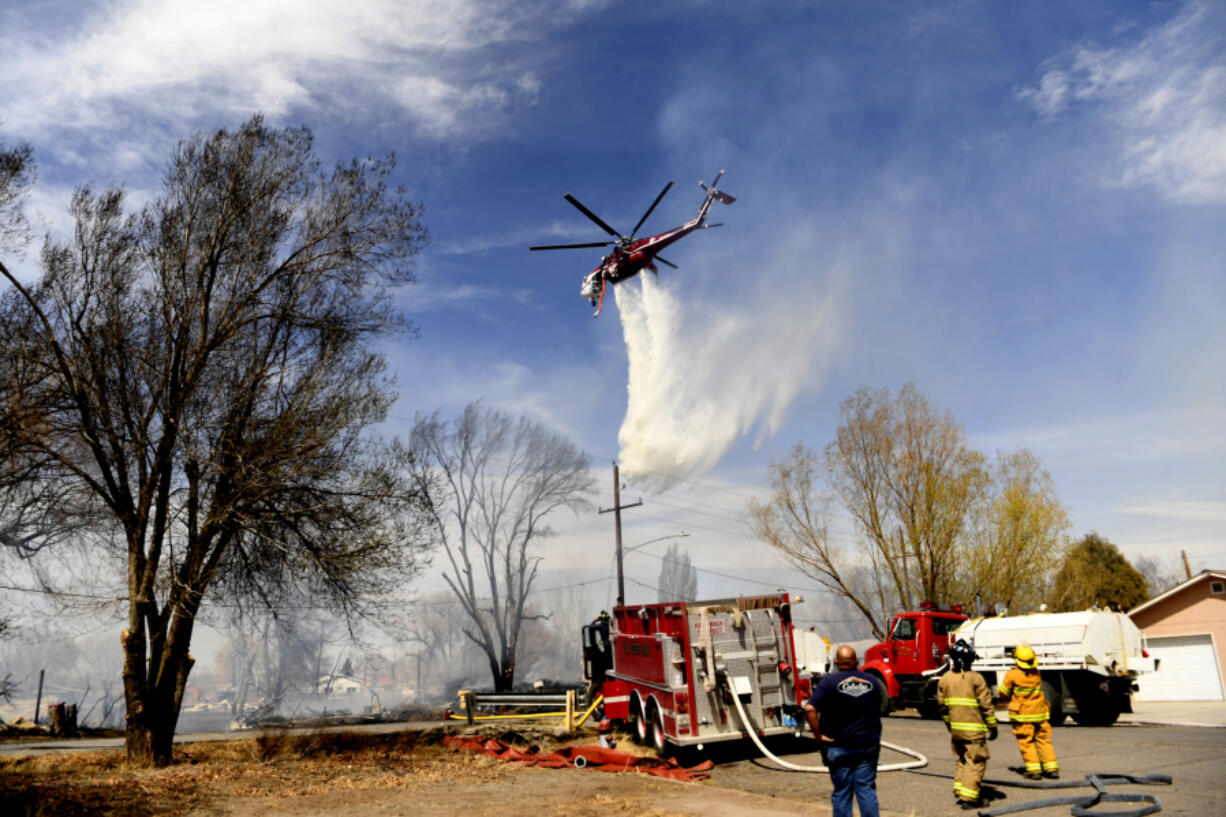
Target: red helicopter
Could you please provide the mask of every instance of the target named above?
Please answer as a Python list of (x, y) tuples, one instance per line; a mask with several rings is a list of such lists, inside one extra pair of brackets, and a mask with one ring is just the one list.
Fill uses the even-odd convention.
[(599, 315), (603, 307), (603, 299), (609, 284), (616, 284), (634, 276), (646, 268), (658, 273), (654, 262), (658, 261), (673, 268), (678, 266), (657, 255), (661, 250), (693, 231), (723, 225), (706, 223), (706, 217), (713, 201), (729, 204), (734, 202), (735, 198), (715, 188), (725, 171), (721, 170), (710, 186), (699, 180), (699, 185), (707, 192), (696, 218), (664, 233), (637, 239), (635, 234), (672, 186), (674, 181), (669, 181), (628, 236), (620, 234), (568, 193), (563, 197), (586, 216), (618, 240), (572, 244), (530, 246), (531, 251), (613, 246), (612, 253), (602, 257), (600, 265), (585, 276), (579, 294), (597, 307), (594, 317)]

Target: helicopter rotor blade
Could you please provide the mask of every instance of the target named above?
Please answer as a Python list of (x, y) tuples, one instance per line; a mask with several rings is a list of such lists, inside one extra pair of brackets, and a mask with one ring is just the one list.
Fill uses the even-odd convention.
[(654, 256), (654, 261), (658, 261), (674, 269), (679, 269), (678, 265), (671, 262), (658, 255)]
[(575, 198), (571, 194), (567, 193), (564, 198), (586, 216), (608, 233), (616, 238), (621, 239), (623, 236), (607, 224)]
[(672, 186), (674, 182), (671, 179), (665, 186), (661, 192), (656, 198), (630, 233), (631, 238), (638, 233), (637, 232)]
[(581, 248), (590, 248), (607, 246), (615, 242), (604, 241), (606, 242), (597, 242), (570, 244), (550, 245), (540, 245), (528, 247), (530, 251)]

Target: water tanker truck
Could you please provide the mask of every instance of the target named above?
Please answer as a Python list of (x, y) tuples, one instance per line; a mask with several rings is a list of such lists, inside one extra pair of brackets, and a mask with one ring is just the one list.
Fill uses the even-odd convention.
[(1053, 724), (1059, 724), (1070, 714), (1078, 724), (1102, 726), (1114, 724), (1121, 712), (1131, 711), (1130, 693), (1135, 690), (1137, 676), (1156, 670), (1156, 660), (1145, 651), (1142, 634), (1125, 613), (1111, 611), (1087, 610), (1077, 612), (1032, 614), (968, 620), (949, 637), (953, 640), (964, 639), (979, 656), (973, 665), (994, 687), (1015, 664), (1013, 654), (1017, 645), (1028, 644), (1036, 655)]
[(1140, 674), (1156, 670), (1156, 661), (1145, 652), (1142, 635), (1125, 613), (1095, 610), (970, 619), (956, 606), (925, 604), (917, 611), (899, 613), (891, 618), (888, 639), (866, 650), (862, 669), (878, 676), (891, 696), (885, 710), (913, 707), (926, 717), (936, 717), (936, 683), (947, 667), (948, 646), (963, 638), (979, 655), (972, 668), (982, 673), (993, 690), (1014, 664), (1013, 651), (1020, 644), (1028, 644), (1036, 653), (1053, 724), (1059, 724), (1070, 714), (1081, 725), (1111, 725), (1122, 712), (1130, 711), (1130, 695)]

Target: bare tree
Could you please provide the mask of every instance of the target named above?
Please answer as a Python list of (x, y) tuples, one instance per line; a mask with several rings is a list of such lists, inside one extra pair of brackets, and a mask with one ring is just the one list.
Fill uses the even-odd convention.
[(405, 641), (413, 645), (416, 668), (415, 684), (418, 689), (419, 701), (450, 697), (460, 686), (476, 679), (487, 670), (483, 652), (465, 634), (467, 616), (461, 603), (450, 590), (423, 596), (411, 606)]
[(836, 594), (849, 600), (870, 625), (875, 636), (881, 637), (890, 608), (885, 598), (875, 570), (868, 569), (870, 558), (861, 550), (852, 550), (829, 535), (827, 523), (831, 498), (823, 491), (818, 456), (802, 444), (798, 444), (787, 458), (771, 464), (768, 472), (771, 494), (767, 502), (750, 501), (748, 508), (749, 524), (755, 534), (775, 548), (802, 573)]
[(28, 223), (24, 211), (24, 200), (36, 177), (36, 166), (31, 145), (23, 142), (11, 148), (6, 147), (5, 141), (0, 137), (0, 249), (20, 248), (28, 239)]
[(88, 694), (84, 693), (79, 701), (80, 721), (83, 725), (92, 722), (101, 728), (107, 727), (113, 718), (122, 713), (123, 694), (122, 685), (122, 655), (118, 645), (109, 639), (103, 640), (88, 640), (80, 644), (77, 664), (78, 682), (95, 695), (92, 704), (86, 709)]
[(967, 538), (972, 507), (983, 497), (989, 480), (982, 455), (968, 447), (963, 429), (948, 412), (937, 412), (914, 384), (906, 384), (895, 399), (885, 390), (858, 389), (842, 406), (840, 427), (824, 455), (828, 482), (843, 506), (850, 512), (869, 547), (874, 566), (884, 578), (889, 593), (900, 606), (910, 610), (920, 602), (948, 599), (955, 584), (956, 554)]
[[(26, 142), (9, 149), (0, 137), (0, 250), (19, 250), (28, 241), (28, 224), (24, 211), (24, 200), (35, 179), (36, 169), (31, 146)], [(38, 491), (40, 486), (28, 485), (23, 491), (12, 496), (0, 491), (0, 546), (21, 556), (27, 556), (37, 544), (37, 537), (31, 535), (31, 528), (37, 528), (37, 521), (30, 519), (39, 515), (31, 506), (30, 495)], [(18, 689), (8, 673), (0, 683), (0, 698), (8, 699)], [(11, 623), (4, 611), (0, 609), (0, 639), (11, 630)]]
[(354, 161), (321, 173), (307, 129), (270, 129), (257, 115), (236, 130), (196, 136), (179, 144), (165, 172), (162, 194), (136, 215), (125, 214), (123, 191), (79, 189), (73, 199), (74, 238), (44, 246), (41, 279), (26, 286), (0, 263), (10, 287), (0, 300), (0, 496), (11, 497), (43, 484), (64, 497), (46, 541), (79, 522), (91, 522), (95, 540), (127, 563), (128, 622), (123, 634), (127, 758), (135, 765), (167, 765), (186, 680), (194, 662), (189, 647), (198, 611), (208, 595), (273, 603), (286, 587), (350, 612), (421, 566), (420, 499), (404, 476), (401, 454), (371, 435), (395, 396), (373, 344), (403, 326), (384, 287), (412, 282), (410, 263), (424, 240), (418, 208), (386, 185), (393, 161)]
[(662, 602), (675, 601), (695, 601), (697, 597), (697, 572), (691, 562), (688, 551), (682, 552), (678, 543), (671, 543), (662, 560), (661, 569), (657, 583), (658, 601)]
[(554, 511), (564, 507), (576, 513), (592, 507), (585, 495), (592, 492), (593, 480), (589, 473), (590, 458), (564, 437), (525, 416), (517, 418), (473, 402), (451, 423), (442, 422), (438, 414), (417, 416), (412, 435), (411, 450), (421, 489), (430, 493), (435, 524), (450, 566), (443, 576), (468, 617), (464, 634), (485, 652), (496, 690), (513, 688), (517, 651), (524, 621), (533, 617), (527, 604), (541, 559), (532, 552), (537, 541), (553, 533), (543, 522)]
[[(922, 601), (972, 602), (978, 592), (1001, 601), (1032, 603), (1044, 592), (1068, 522), (1048, 475), (1028, 450), (999, 456), (994, 468), (967, 444), (964, 431), (948, 412), (937, 412), (913, 384), (907, 384), (895, 398), (883, 390), (860, 389), (842, 405), (840, 426), (821, 459), (803, 444), (770, 468), (770, 500), (748, 506), (753, 530), (813, 580), (850, 601), (870, 625), (874, 636), (882, 639), (889, 615), (898, 608), (913, 609)], [(833, 538), (826, 527), (830, 508), (836, 501), (854, 519), (858, 540), (854, 545)]]
[(6, 673), (3, 679), (0, 679), (0, 699), (7, 701), (11, 701), (12, 696), (19, 691), (19, 685), (13, 681), (11, 673)]
[(1150, 597), (1156, 596), (1177, 585), (1185, 580), (1185, 571), (1179, 555), (1171, 553), (1165, 558), (1158, 556), (1143, 556), (1135, 560), (1134, 567), (1145, 577)]
[(549, 649), (540, 659), (541, 669), (551, 677), (564, 679), (582, 677), (582, 627), (593, 620), (602, 603), (595, 600), (592, 590), (594, 582), (570, 584), (543, 592), (540, 607), (548, 611), (551, 634), (548, 645)]
[(1024, 448), (1010, 454), (999, 454), (991, 470), (991, 481), (986, 499), (976, 512), (981, 520), (959, 563), (952, 598), (968, 602), (978, 595), (987, 600), (1004, 603), (1010, 610), (1025, 611), (1037, 608), (1046, 598), (1070, 524), (1067, 513), (1059, 501), (1051, 478), (1031, 451)]

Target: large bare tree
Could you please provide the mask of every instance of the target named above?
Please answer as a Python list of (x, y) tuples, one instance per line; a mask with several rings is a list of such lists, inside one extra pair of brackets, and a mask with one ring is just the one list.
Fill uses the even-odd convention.
[(122, 635), (127, 755), (133, 764), (168, 764), (184, 686), (194, 661), (188, 652), (198, 612), (206, 599), (225, 596), (274, 604), (285, 590), (350, 612), (418, 567), (423, 538), (421, 503), (396, 452), (369, 433), (395, 397), (375, 344), (404, 326), (389, 302), (387, 287), (412, 282), (411, 262), (425, 239), (418, 208), (388, 184), (393, 160), (356, 160), (322, 171), (308, 129), (271, 129), (257, 115), (237, 129), (197, 135), (178, 144), (164, 173), (162, 192), (137, 214), (126, 213), (122, 189), (79, 189), (72, 199), (73, 237), (43, 246), (41, 278), (25, 284), (0, 263), (7, 286), (0, 305), (0, 497), (34, 496), (44, 542), (88, 521), (94, 539), (126, 563), (128, 623)]
[[(895, 396), (884, 390), (859, 389), (843, 403), (837, 435), (820, 457), (802, 444), (769, 470), (771, 493), (766, 501), (749, 504), (750, 523), (756, 534), (817, 582), (851, 601), (879, 638), (884, 637), (889, 615), (898, 609), (913, 609), (922, 601), (970, 603), (980, 593), (1000, 601), (1032, 602), (1048, 583), (1052, 555), (1058, 551), (1068, 521), (1047, 475), (1027, 450), (1000, 456), (994, 468), (968, 444), (962, 426), (947, 412), (938, 412), (912, 383)], [(853, 519), (856, 542), (841, 541), (827, 530), (830, 511), (837, 503)]]
[[(31, 145), (24, 142), (10, 148), (0, 136), (0, 252), (18, 252), (28, 241), (28, 223), (24, 209), (25, 199), (36, 177), (36, 166)], [(0, 492), (0, 549), (0, 564), (6, 556), (27, 556), (38, 547), (37, 531), (41, 514), (36, 510), (32, 501), (43, 488), (39, 485), (27, 484), (22, 491), (11, 494)], [(0, 699), (7, 699), (18, 690), (8, 672), (0, 681)], [(0, 640), (12, 631), (12, 622), (4, 608), (0, 608)]]
[(34, 182), (36, 174), (36, 164), (33, 158), (33, 149), (29, 143), (23, 142), (9, 148), (0, 137), (0, 249), (11, 250), (23, 246), (28, 240), (28, 223), (24, 210), (24, 199)]
[(552, 534), (544, 519), (562, 507), (577, 513), (592, 507), (586, 497), (593, 489), (589, 457), (569, 440), (536, 421), (472, 403), (453, 422), (444, 422), (438, 414), (417, 416), (411, 439), (412, 458), (422, 489), (430, 492), (436, 527), (449, 563), (443, 577), (460, 603), (467, 619), (466, 636), (484, 651), (497, 690), (513, 688), (517, 651), (524, 622), (534, 617), (527, 603), (541, 563), (533, 545)]

